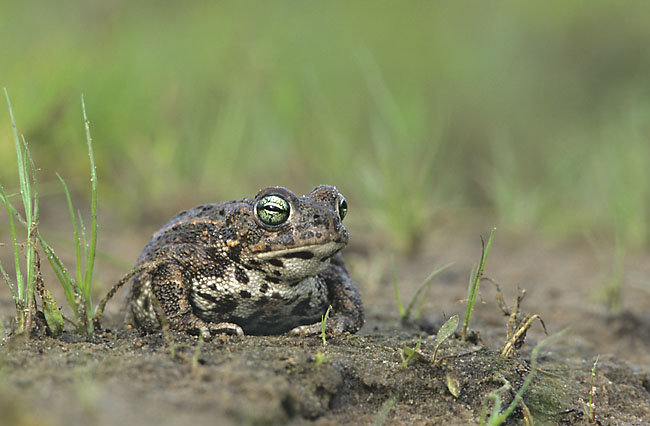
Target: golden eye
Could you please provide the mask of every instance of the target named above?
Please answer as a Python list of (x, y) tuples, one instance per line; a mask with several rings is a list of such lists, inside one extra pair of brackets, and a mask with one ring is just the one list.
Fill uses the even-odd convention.
[(255, 204), (255, 213), (261, 222), (270, 226), (278, 226), (283, 224), (288, 220), (290, 212), (290, 205), (287, 200), (278, 195), (266, 195)]
[(348, 204), (346, 199), (343, 195), (339, 193), (338, 196), (338, 202), (337, 209), (341, 220), (343, 220), (347, 213), (348, 209)]

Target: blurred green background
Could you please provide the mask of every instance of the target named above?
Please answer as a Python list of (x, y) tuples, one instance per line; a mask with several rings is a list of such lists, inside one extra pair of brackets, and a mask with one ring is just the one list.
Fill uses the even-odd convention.
[[(88, 165), (79, 97), (84, 92), (93, 135), (100, 183), (100, 205), (128, 224), (161, 223), (179, 209), (198, 203), (252, 196), (261, 186), (282, 185), (304, 194), (320, 182), (338, 186), (350, 200), (352, 223), (387, 237), (396, 247), (408, 248), (450, 216), (481, 220), (487, 217), (502, 230), (535, 230), (568, 238), (588, 233), (616, 234), (627, 246), (642, 247), (650, 241), (650, 8), (643, 2), (447, 2), (227, 2), (115, 1), (14, 2), (0, 1), (0, 84), (9, 91), (20, 131), (25, 135), (39, 168), (43, 191), (63, 196), (54, 174), (59, 171), (79, 193), (88, 194)], [(0, 114), (0, 182), (9, 189), (17, 188), (15, 156), (7, 112)]]

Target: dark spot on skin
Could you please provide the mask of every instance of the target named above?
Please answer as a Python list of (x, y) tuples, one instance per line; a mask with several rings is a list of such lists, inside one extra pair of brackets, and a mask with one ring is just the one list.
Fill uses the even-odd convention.
[(220, 302), (219, 301), (212, 293), (204, 291), (200, 291), (196, 293), (198, 294), (197, 295), (203, 299), (216, 304)]
[(321, 232), (317, 232), (316, 235), (316, 237), (320, 239), (322, 237), (322, 233)]
[(233, 311), (238, 305), (237, 301), (236, 301), (232, 295), (228, 295), (218, 300), (218, 310), (222, 313), (227, 313)]
[(246, 284), (249, 282), (249, 278), (245, 271), (242, 269), (236, 266), (235, 270), (234, 275), (238, 282), (243, 283), (241, 284)]
[(247, 264), (242, 264), (243, 267), (247, 270), (251, 270), (254, 268), (251, 265)]
[(278, 282), (279, 284), (281, 280), (279, 278), (271, 276), (265, 276), (264, 279), (269, 282), (277, 284)]
[(251, 293), (245, 290), (241, 290), (239, 293), (242, 298), (249, 298), (251, 297)]
[(227, 252), (228, 257), (235, 262), (239, 263), (240, 261), (240, 257), (242, 249), (243, 248), (239, 245), (233, 247), (232, 248), (231, 246)]
[(143, 308), (147, 312), (152, 310), (151, 301), (149, 297), (145, 297), (144, 299)]
[(261, 262), (255, 259), (252, 259), (248, 262), (254, 267), (259, 267), (261, 264)]
[(258, 307), (260, 307), (266, 305), (268, 302), (269, 301), (267, 297), (261, 297), (255, 301), (255, 305)]
[(310, 259), (314, 257), (314, 253), (307, 251), (300, 251), (296, 252), (290, 253), (283, 255), (284, 258), (292, 258), (305, 259)]
[(215, 247), (208, 247), (204, 249), (204, 250), (207, 256), (214, 259), (215, 258), (219, 257), (218, 254), (217, 248)]
[(282, 261), (282, 260), (274, 258), (267, 261), (272, 265), (278, 267), (283, 267), (284, 265)]
[(321, 262), (324, 262), (328, 260), (332, 257), (333, 257), (334, 254), (330, 254), (330, 255), (325, 256), (320, 259)]
[(306, 315), (308, 311), (310, 306), (310, 302), (309, 298), (306, 298), (294, 306), (294, 307), (291, 311), (291, 315), (296, 316), (302, 316)]
[(283, 274), (280, 271), (276, 270), (275, 269), (272, 273), (276, 276), (280, 277)]
[(301, 282), (299, 279), (298, 281), (294, 281), (289, 283), (290, 288), (291, 287), (295, 287)]
[(265, 283), (264, 283), (260, 286), (259, 291), (262, 293), (266, 293), (269, 289), (269, 285)]
[(278, 292), (274, 292), (271, 296), (272, 299), (277, 300), (281, 300), (283, 299), (282, 295)]
[(185, 279), (189, 281), (193, 280), (196, 276), (209, 277), (214, 280), (218, 280), (219, 278), (223, 277), (224, 273), (224, 269), (223, 265), (211, 262), (208, 262), (205, 266), (201, 263), (197, 264), (198, 268), (190, 267), (186, 267), (183, 273)]
[(313, 231), (307, 231), (301, 236), (305, 239), (310, 239), (314, 237), (314, 235)]
[(290, 305), (294, 304), (299, 297), (301, 295), (293, 295), (295, 296), (290, 299), (285, 301), (285, 305), (289, 306)]

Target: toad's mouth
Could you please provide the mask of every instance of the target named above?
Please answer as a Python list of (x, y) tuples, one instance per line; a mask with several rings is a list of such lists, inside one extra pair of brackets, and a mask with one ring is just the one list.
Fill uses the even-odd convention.
[(288, 259), (297, 259), (308, 260), (312, 259), (319, 260), (327, 260), (341, 250), (346, 244), (342, 242), (337, 242), (332, 241), (322, 244), (314, 244), (294, 247), (283, 249), (272, 249), (269, 251), (256, 253), (256, 257), (263, 259), (271, 259), (275, 258)]

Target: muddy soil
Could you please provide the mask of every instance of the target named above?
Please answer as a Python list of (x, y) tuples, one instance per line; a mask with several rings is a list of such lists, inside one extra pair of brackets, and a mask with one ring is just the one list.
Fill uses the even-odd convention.
[[(495, 391), (505, 409), (531, 372), (531, 351), (546, 336), (539, 322), (534, 322), (522, 347), (510, 358), (501, 357), (508, 319), (495, 301), (495, 285), (483, 281), (471, 326), (476, 335), (465, 343), (454, 336), (442, 345), (435, 363), (431, 361), (437, 328), (452, 314), (463, 316), (469, 273), (480, 254), (479, 230), (432, 234), (414, 254), (396, 257), (396, 269), (402, 298), (406, 304), (434, 268), (453, 262), (432, 285), (412, 324), (401, 323), (393, 290), (390, 255), (378, 248), (386, 245), (371, 237), (355, 238), (344, 254), (364, 299), (368, 321), (359, 334), (328, 338), (324, 346), (320, 336), (301, 338), (282, 336), (218, 336), (208, 343), (174, 332), (146, 335), (122, 328), (119, 295), (110, 304), (102, 329), (88, 338), (68, 333), (56, 339), (37, 332), (29, 341), (10, 335), (13, 306), (7, 288), (0, 289), (0, 316), (4, 325), (0, 357), (0, 425), (109, 425), (320, 424), (478, 424), (487, 396)], [(520, 288), (527, 291), (521, 311), (541, 316), (550, 335), (569, 327), (565, 334), (539, 350), (538, 370), (522, 401), (505, 424), (522, 424), (532, 418), (538, 424), (650, 424), (650, 254), (628, 252), (622, 273), (622, 311), (611, 314), (606, 307), (607, 284), (612, 278), (613, 254), (595, 247), (607, 247), (606, 243), (590, 244), (584, 241), (558, 243), (528, 235), (496, 235), (485, 273), (498, 283), (509, 306)], [(107, 253), (119, 253), (117, 267), (106, 261), (98, 271), (103, 294), (135, 258), (147, 239), (116, 231), (102, 249)], [(420, 356), (403, 364), (403, 347), (414, 348), (420, 339)], [(595, 412), (588, 407), (590, 394), (595, 400)], [(593, 379), (591, 373), (596, 357), (600, 356)], [(8, 265), (7, 250), (3, 246), (2, 260)]]

